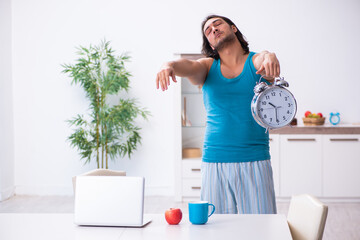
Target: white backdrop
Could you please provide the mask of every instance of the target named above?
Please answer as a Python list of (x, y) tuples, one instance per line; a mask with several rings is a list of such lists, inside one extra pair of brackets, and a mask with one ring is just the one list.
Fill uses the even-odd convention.
[(360, 95), (355, 93), (360, 87), (357, 71), (360, 61), (360, 0), (329, 1), (262, 0), (256, 1), (223, 0), (189, 1), (147, 0), (137, 1), (94, 0), (90, 1), (58, 0), (12, 0), (12, 72), (14, 133), (4, 133), (14, 138), (15, 185), (17, 194), (72, 194), (71, 177), (94, 168), (95, 164), (83, 166), (76, 151), (70, 147), (66, 139), (71, 132), (65, 120), (86, 111), (88, 104), (81, 88), (70, 85), (70, 79), (62, 73), (61, 63), (74, 63), (76, 46), (81, 45), (97, 44), (105, 37), (119, 54), (129, 52), (133, 60), (126, 67), (132, 72), (130, 96), (138, 98), (140, 105), (147, 108), (152, 114), (148, 122), (140, 120), (142, 144), (131, 159), (120, 159), (109, 167), (127, 171), (128, 175), (146, 176), (146, 195), (174, 195), (174, 169), (173, 165), (174, 133), (171, 128), (173, 99), (172, 88), (166, 93), (155, 89), (155, 76), (163, 62), (173, 59), (175, 53), (199, 53), (201, 46), (201, 21), (210, 13), (225, 15), (233, 20), (248, 40), (252, 51), (268, 50), (276, 53), (280, 61), (282, 74), (290, 83), (290, 89), (298, 100), (298, 119), (307, 110), (328, 114), (332, 111), (340, 111), (343, 123), (360, 122)]
[(13, 194), (14, 190), (14, 143), (13, 112), (13, 106), (12, 102), (13, 96), (11, 76), (11, 64), (12, 60), (11, 47), (11, 0), (1, 0), (0, 3), (0, 137), (0, 201), (6, 199)]

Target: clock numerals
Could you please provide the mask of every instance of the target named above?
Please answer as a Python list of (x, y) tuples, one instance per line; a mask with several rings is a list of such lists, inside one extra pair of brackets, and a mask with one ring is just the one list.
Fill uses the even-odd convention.
[(262, 101), (262, 105), (266, 105), (268, 103), (266, 101)]

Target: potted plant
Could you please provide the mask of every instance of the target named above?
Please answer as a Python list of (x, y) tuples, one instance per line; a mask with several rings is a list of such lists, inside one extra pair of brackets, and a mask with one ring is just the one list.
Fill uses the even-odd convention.
[(89, 114), (85, 117), (79, 114), (74, 118), (68, 121), (70, 125), (74, 128), (74, 132), (68, 137), (72, 147), (78, 148), (81, 158), (85, 160), (85, 164), (95, 160), (97, 164), (97, 168), (104, 168), (108, 169), (108, 158), (114, 160), (118, 157), (130, 156), (141, 142), (141, 137), (139, 133), (141, 128), (136, 125), (135, 121), (138, 116), (147, 119), (149, 112), (145, 109), (138, 107), (136, 99), (128, 99), (120, 98), (118, 105), (110, 105), (107, 101), (107, 97), (111, 95), (116, 95), (121, 91), (129, 91), (129, 78), (131, 75), (125, 68), (124, 63), (130, 59), (126, 53), (119, 56), (115, 56), (113, 51), (110, 47), (110, 43), (104, 40), (97, 46), (91, 46), (87, 48), (80, 46), (77, 53), (79, 56), (75, 64), (63, 64), (63, 72), (69, 75), (72, 79), (72, 84), (79, 84), (84, 90), (90, 105)]

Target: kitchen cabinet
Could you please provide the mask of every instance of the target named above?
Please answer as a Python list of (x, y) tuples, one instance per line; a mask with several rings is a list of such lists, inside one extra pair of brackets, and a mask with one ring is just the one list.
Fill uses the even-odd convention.
[(308, 193), (317, 196), (322, 196), (322, 140), (321, 135), (280, 135), (280, 190), (280, 196), (288, 197), (297, 194)]
[(182, 197), (184, 197), (200, 199), (201, 181), (201, 158), (194, 158), (190, 159), (183, 159), (182, 162)]
[[(309, 193), (318, 197), (340, 199), (347, 199), (360, 198), (360, 134), (270, 134), (270, 150), (273, 173), (275, 192), (276, 197), (284, 198), (288, 198), (295, 194)], [(182, 159), (182, 197), (198, 199), (200, 195), (201, 179), (201, 159)]]
[(324, 197), (360, 197), (360, 135), (323, 135), (323, 193)]

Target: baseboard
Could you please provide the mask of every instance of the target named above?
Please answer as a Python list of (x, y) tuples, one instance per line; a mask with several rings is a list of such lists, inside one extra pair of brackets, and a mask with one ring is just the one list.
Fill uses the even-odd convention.
[(72, 187), (64, 186), (19, 186), (19, 185), (15, 187), (15, 194), (18, 195), (33, 195), (44, 196), (48, 195), (63, 196), (69, 196), (73, 195), (73, 189)]
[(4, 190), (0, 191), (0, 202), (8, 199), (12, 197), (13, 195), (14, 197), (15, 192), (15, 188), (16, 187), (13, 186), (9, 187)]
[[(1, 192), (0, 193), (0, 201), (2, 201), (14, 195), (14, 194), (21, 195), (37, 195), (44, 196), (48, 195), (69, 196), (73, 196), (73, 190), (72, 186), (67, 185), (65, 186), (16, 186), (14, 192), (14, 187), (8, 188)], [(170, 186), (145, 186), (145, 196), (175, 196), (174, 189)], [(347, 203), (360, 202), (360, 197), (334, 197), (332, 198), (318, 197), (319, 200), (323, 202), (342, 203)], [(290, 202), (291, 197), (281, 197), (277, 196), (276, 199), (277, 202)]]

